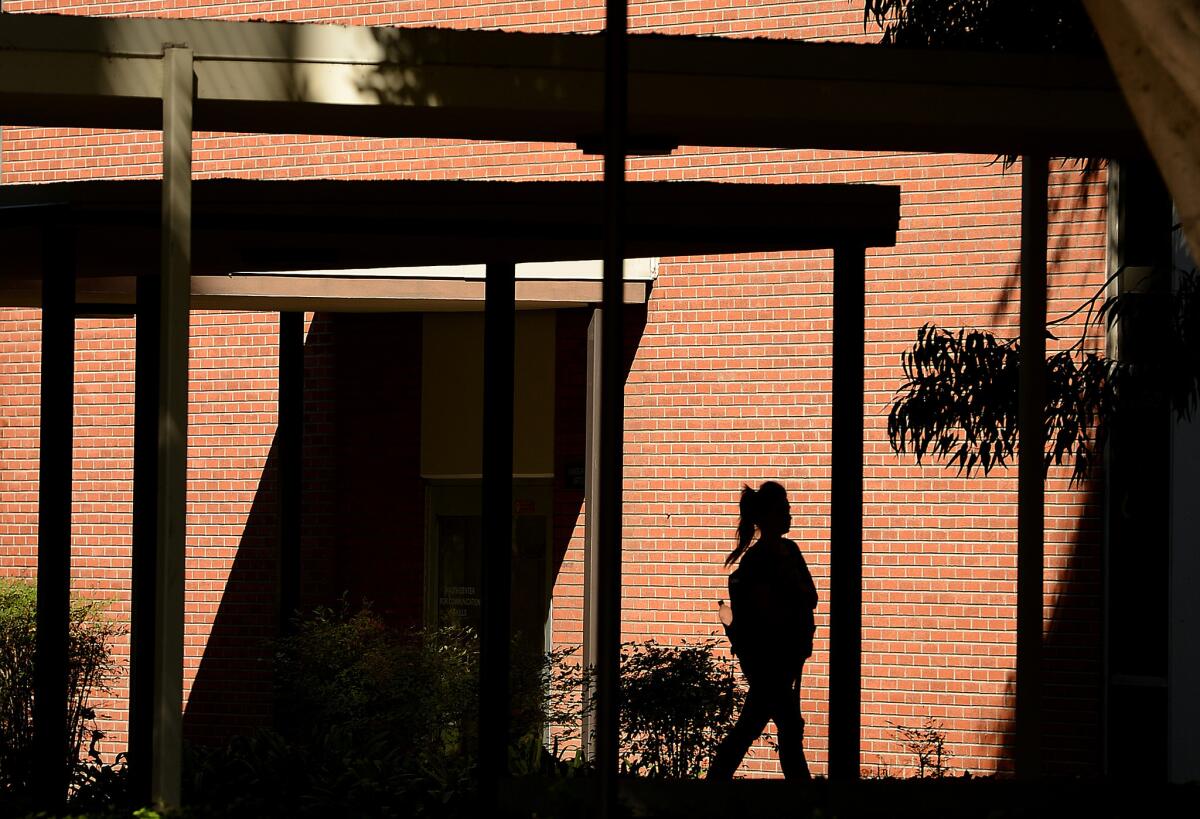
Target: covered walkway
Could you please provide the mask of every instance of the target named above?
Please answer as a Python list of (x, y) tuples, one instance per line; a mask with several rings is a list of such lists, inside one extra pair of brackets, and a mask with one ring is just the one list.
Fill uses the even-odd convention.
[[(293, 270), (311, 255), (286, 252), (290, 204), (304, 201), (331, 254), (321, 269), (485, 264), (486, 412), (495, 434), (484, 436), (485, 530), (508, 531), (511, 465), (512, 310), (518, 294), (513, 265), (522, 261), (606, 258), (604, 322), (618, 328), (628, 291), (615, 263), (628, 255), (830, 246), (835, 250), (831, 638), (830, 771), (835, 778), (854, 778), (859, 770), (859, 648), (861, 636), (861, 532), (864, 249), (893, 242), (900, 200), (896, 188), (820, 188), (771, 193), (749, 186), (709, 185), (726, 208), (700, 232), (683, 185), (622, 186), (624, 155), (694, 145), (1023, 153), (1022, 347), (1038, 362), (1044, 349), (1047, 155), (1140, 155), (1141, 139), (1103, 63), (1065, 58), (908, 53), (862, 46), (682, 37), (628, 38), (628, 103), (616, 92), (618, 116), (605, 118), (605, 76), (623, 76), (625, 38), (195, 21), (127, 20), (0, 14), (0, 120), (13, 124), (163, 129), (163, 181), (12, 189), (0, 223), (27, 240), (14, 276), (2, 271), (9, 304), (29, 304), (40, 290), (44, 318), (39, 583), (40, 703), (60, 702), (69, 570), (71, 349), (75, 281), (101, 281), (138, 260), (141, 278), (84, 298), (138, 304), (140, 373), (157, 372), (156, 388), (139, 386), (135, 569), (135, 758), (153, 760), (146, 792), (156, 803), (178, 803), (186, 466), (187, 326), (193, 299), (212, 297), (204, 276), (236, 274), (221, 303), (300, 308), (326, 304), (341, 275), (303, 276), (289, 293), (261, 289), (265, 271)], [(306, 196), (298, 183), (263, 184), (191, 182), (191, 139), (193, 130), (561, 141), (608, 153), (607, 187), (570, 189), (555, 182), (485, 189), (534, 191), (532, 216), (488, 195), (473, 205), (466, 182), (404, 190), (409, 183), (361, 183), (376, 211), (341, 220), (318, 209), (320, 192), (354, 201), (358, 183), (319, 183)], [(1035, 456), (1020, 459), (1017, 771), (1037, 775), (1042, 586), (1041, 368), (1028, 367), (1022, 377), (1022, 439)], [(596, 369), (606, 386), (593, 392), (599, 438), (592, 449), (602, 533), (588, 538), (598, 600), (593, 624), (602, 695), (613, 690), (619, 623), (621, 395), (612, 332)], [(484, 591), (484, 717), (504, 709), (506, 589)], [(105, 262), (78, 253), (73, 233), (125, 231), (129, 242)], [(426, 220), (426, 197), (440, 209), (412, 238), (413, 257), (388, 234), (398, 223)], [(785, 219), (738, 220), (736, 209), (764, 215), (774, 195), (796, 207)], [(484, 722), (484, 766), (495, 766), (502, 732)], [(615, 753), (615, 723), (601, 716), (602, 771)], [(233, 191), (246, 195), (249, 211), (234, 225), (223, 212)], [(503, 549), (483, 576), (506, 578)], [(52, 726), (61, 718), (42, 708), (38, 724)], [(470, 253), (445, 256), (455, 236)], [(605, 47), (616, 55), (615, 74), (605, 70)], [(199, 235), (224, 236), (219, 253)], [(55, 760), (53, 742), (40, 751)]]

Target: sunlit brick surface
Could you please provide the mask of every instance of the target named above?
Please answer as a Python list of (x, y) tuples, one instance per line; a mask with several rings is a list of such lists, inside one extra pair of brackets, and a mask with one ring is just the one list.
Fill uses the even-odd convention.
[[(924, 322), (1016, 332), (1020, 172), (988, 156), (864, 154), (684, 148), (667, 157), (631, 159), (632, 179), (882, 183), (902, 186), (901, 234), (896, 248), (869, 252), (867, 268), (866, 449), (863, 666), (864, 766), (901, 773), (910, 762), (889, 723), (915, 724), (932, 715), (945, 726), (955, 769), (1006, 770), (1014, 683), (1016, 496), (1015, 469), (969, 479), (892, 454), (884, 434), (888, 402), (900, 382), (899, 355)], [(725, 596), (722, 557), (731, 548), (740, 483), (779, 479), (792, 493), (794, 531), (822, 590), (817, 648), (805, 679), (804, 709), (816, 771), (824, 771), (827, 639), (831, 254), (777, 253), (662, 260), (627, 389), (624, 626), (627, 639), (694, 640), (716, 633), (716, 599)], [(277, 318), (274, 314), (195, 313), (192, 320), (186, 685), (205, 672), (218, 698), (189, 706), (188, 729), (199, 738), (220, 736), (224, 724), (259, 724), (269, 718), (266, 666), (245, 653), (275, 632), (274, 476), (268, 463), (276, 426)], [(78, 322), (74, 588), (112, 600), (111, 612), (128, 617), (134, 322), (88, 319)], [(1046, 487), (1048, 760), (1061, 772), (1093, 772), (1097, 767), (1100, 484), (1069, 487), (1066, 468), (1054, 468)], [(596, 179), (601, 165), (565, 145), (197, 134), (196, 176), (493, 179)], [(583, 32), (601, 29), (604, 8), (597, 2), (448, 2), (94, 3), (7, 1), (4, 11), (208, 17)], [(0, 572), (31, 577), (36, 567), (38, 312), (5, 310), (0, 322)], [(776, 3), (689, 0), (631, 5), (631, 27), (637, 31), (872, 40), (858, 0)], [(4, 127), (0, 172), (4, 184), (158, 175), (159, 134)], [(317, 316), (307, 350), (306, 597), (318, 600), (341, 581), (331, 473), (318, 457), (335, 445), (330, 323)], [(1050, 315), (1066, 314), (1103, 282), (1105, 174), (1056, 163), (1052, 174)], [(563, 645), (581, 640), (582, 516), (578, 517), (554, 589), (554, 640)], [(110, 753), (122, 748), (123, 681), (105, 711)], [(743, 768), (746, 774), (777, 774), (774, 755), (759, 747)], [(219, 640), (211, 636), (218, 615), (240, 625)], [(236, 564), (240, 580), (236, 600), (225, 589)], [(1057, 333), (1069, 345), (1080, 330)]]

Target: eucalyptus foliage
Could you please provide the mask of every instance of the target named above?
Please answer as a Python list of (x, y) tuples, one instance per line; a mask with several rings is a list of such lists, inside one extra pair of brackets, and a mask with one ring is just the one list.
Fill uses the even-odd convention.
[(1099, 53), (1099, 41), (1080, 0), (864, 0), (864, 24), (874, 21), (884, 34), (883, 43), (906, 48), (939, 48), (977, 51)]
[[(1179, 418), (1192, 418), (1200, 397), (1200, 276), (1178, 270), (1178, 285), (1174, 294), (1133, 292), (1108, 299), (1094, 312), (1095, 297), (1061, 323), (1087, 307), (1084, 330), (1097, 324), (1109, 328), (1124, 320), (1139, 329), (1141, 349), (1128, 359), (1116, 360), (1083, 350), (1083, 337), (1068, 349), (1050, 355), (1046, 360), (1045, 465), (1074, 461), (1073, 480), (1081, 481), (1096, 462), (1123, 407), (1146, 401), (1169, 404)], [(959, 330), (956, 334), (927, 323), (918, 332), (914, 345), (902, 354), (901, 363), (905, 378), (891, 405), (886, 429), (894, 452), (913, 454), (919, 464), (927, 457), (939, 459), (969, 476), (977, 468), (987, 474), (994, 467), (1008, 465), (1017, 455), (1020, 341), (977, 330)]]

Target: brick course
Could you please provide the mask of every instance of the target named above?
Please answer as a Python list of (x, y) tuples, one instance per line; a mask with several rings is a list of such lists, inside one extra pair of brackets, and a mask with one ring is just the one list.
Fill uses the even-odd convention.
[[(1008, 769), (1006, 742), (1014, 703), (1016, 470), (966, 480), (934, 464), (919, 467), (891, 453), (884, 434), (888, 401), (900, 382), (899, 355), (924, 321), (1016, 333), (1020, 171), (986, 156), (683, 148), (670, 156), (630, 159), (633, 179), (710, 179), (734, 182), (876, 182), (903, 186), (898, 247), (871, 251), (867, 260), (866, 453), (864, 520), (864, 765), (884, 764), (897, 773), (909, 764), (889, 725), (935, 717), (945, 725), (955, 767), (980, 772)], [(824, 771), (827, 625), (831, 256), (825, 252), (663, 259), (629, 377), (626, 406), (625, 633), (629, 639), (700, 639), (716, 632), (715, 599), (724, 596), (723, 554), (731, 547), (740, 483), (779, 478), (791, 491), (795, 538), (806, 554), (821, 592), (816, 653), (807, 667), (803, 702), (815, 771)], [(213, 663), (213, 686), (235, 679), (220, 709), (189, 703), (189, 731), (199, 738), (220, 735), (228, 718), (262, 722), (269, 714), (264, 666), (244, 658), (249, 646), (274, 633), (274, 483), (270, 454), (276, 425), (277, 317), (271, 314), (193, 313), (186, 684), (190, 691), (204, 663)], [(112, 599), (113, 615), (128, 616), (133, 321), (88, 319), (78, 322), (74, 588)], [(1053, 468), (1046, 487), (1049, 761), (1063, 773), (1097, 770), (1101, 484), (1068, 485), (1066, 468)], [(197, 134), (196, 176), (393, 178), (598, 179), (601, 163), (565, 145)], [(595, 32), (604, 24), (600, 2), (86, 2), (25, 0), (4, 5), (7, 11), (208, 17)], [(31, 576), (36, 563), (38, 313), (30, 310), (0, 311), (0, 572)], [(338, 320), (316, 315), (307, 347), (305, 594), (311, 601), (337, 594), (332, 579), (349, 564), (340, 556), (336, 490)], [(870, 40), (858, 0), (741, 4), (727, 0), (630, 4), (633, 31)], [(158, 175), (159, 134), (68, 129), (4, 128), (0, 181), (7, 183)], [(1050, 315), (1064, 315), (1103, 282), (1104, 174), (1066, 163), (1051, 173)], [(556, 540), (566, 544), (554, 591), (555, 641), (580, 641), (583, 515), (559, 494)], [(125, 688), (119, 683), (108, 706), (109, 753), (120, 750)], [(581, 429), (565, 430), (562, 414), (581, 412), (581, 402), (564, 392), (559, 399), (559, 445), (581, 448)], [(774, 756), (759, 749), (743, 767), (746, 773), (775, 774)], [(580, 354), (560, 325), (560, 356)], [(241, 579), (235, 600), (225, 590), (234, 571)], [(1078, 326), (1057, 333), (1068, 344)], [(212, 638), (220, 621), (233, 630)]]

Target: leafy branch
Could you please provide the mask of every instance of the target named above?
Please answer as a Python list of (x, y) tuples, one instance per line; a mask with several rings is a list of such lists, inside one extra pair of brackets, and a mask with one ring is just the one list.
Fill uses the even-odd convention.
[(978, 51), (1099, 53), (1099, 43), (1082, 3), (1076, 0), (904, 0), (864, 0), (864, 28), (873, 21), (883, 33), (883, 43), (906, 48), (946, 48)]
[[(1074, 461), (1073, 482), (1081, 481), (1097, 461), (1120, 409), (1137, 400), (1169, 403), (1179, 418), (1191, 418), (1200, 402), (1200, 279), (1195, 272), (1181, 273), (1175, 294), (1134, 291), (1107, 299), (1098, 310), (1092, 310), (1099, 293), (1065, 319), (1087, 308), (1084, 333), (1093, 322), (1111, 327), (1121, 320), (1139, 327), (1141, 349), (1121, 361), (1082, 351), (1081, 342), (1046, 358), (1045, 465)], [(901, 355), (905, 380), (891, 404), (887, 426), (889, 441), (895, 453), (911, 452), (920, 464), (926, 456), (942, 460), (969, 476), (977, 467), (987, 475), (994, 466), (1006, 466), (1015, 458), (1018, 428), (1019, 339), (999, 338), (990, 332), (966, 329), (953, 333), (928, 323), (919, 329), (915, 344)]]

